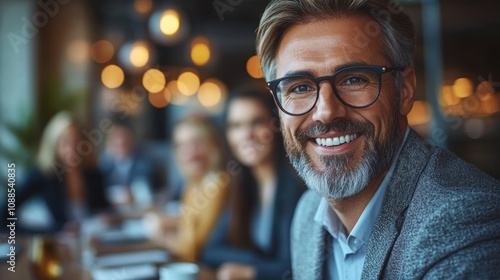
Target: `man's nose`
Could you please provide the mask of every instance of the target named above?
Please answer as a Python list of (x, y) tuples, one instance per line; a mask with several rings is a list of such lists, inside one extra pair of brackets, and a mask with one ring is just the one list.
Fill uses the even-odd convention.
[(332, 86), (328, 81), (324, 81), (324, 82), (320, 84), (320, 87), (318, 99), (314, 109), (312, 117), (314, 121), (319, 121), (324, 123), (328, 123), (332, 122), (336, 119), (345, 117), (347, 114), (347, 106), (342, 103), (338, 98), (334, 92)]

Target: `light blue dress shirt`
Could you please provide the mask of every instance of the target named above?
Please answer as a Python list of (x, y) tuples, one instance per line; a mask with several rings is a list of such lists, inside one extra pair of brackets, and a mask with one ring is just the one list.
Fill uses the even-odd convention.
[[(335, 212), (330, 206), (326, 198), (322, 199), (315, 215), (314, 220), (322, 225), (332, 237), (332, 244), (327, 244), (330, 248), (331, 252), (327, 260), (326, 269), (327, 278), (332, 280), (337, 279), (347, 280), (354, 279), (360, 279), (367, 250), (369, 238), (373, 227), (381, 210), (385, 193), (401, 149), (401, 145), (384, 179), (376, 192), (362, 213), (349, 236), (345, 235), (346, 231), (344, 226)], [(403, 145), (407, 138), (410, 130), (407, 128), (404, 139)]]

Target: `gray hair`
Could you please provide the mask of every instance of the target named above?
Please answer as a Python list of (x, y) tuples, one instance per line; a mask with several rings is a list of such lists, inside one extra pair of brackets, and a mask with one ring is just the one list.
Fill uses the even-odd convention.
[[(413, 66), (413, 55), (415, 47), (415, 27), (410, 17), (402, 11), (402, 7), (394, 0), (275, 0), (269, 4), (263, 14), (257, 32), (256, 49), (266, 81), (275, 79), (276, 65), (275, 61), (277, 50), (283, 34), (287, 29), (296, 24), (302, 24), (314, 21), (362, 14), (371, 17), (376, 24), (371, 26), (375, 26), (379, 30), (369, 30), (369, 26), (362, 32), (382, 34), (381, 52), (390, 62), (392, 67), (400, 67)], [(396, 72), (396, 92), (399, 92), (403, 73)]]

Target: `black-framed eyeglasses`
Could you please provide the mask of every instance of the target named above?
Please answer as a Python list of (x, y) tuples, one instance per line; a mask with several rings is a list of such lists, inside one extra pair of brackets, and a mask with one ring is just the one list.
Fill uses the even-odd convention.
[(406, 67), (390, 67), (374, 65), (362, 65), (358, 66), (351, 66), (340, 69), (330, 76), (324, 76), (316, 78), (309, 75), (292, 75), (284, 77), (268, 82), (267, 84), (281, 110), (287, 114), (294, 116), (298, 116), (303, 115), (311, 111), (315, 106), (319, 96), (320, 83), (324, 81), (329, 81), (337, 98), (344, 104), (352, 108), (365, 108), (373, 104), (380, 95), (382, 74), (394, 71), (403, 71)]

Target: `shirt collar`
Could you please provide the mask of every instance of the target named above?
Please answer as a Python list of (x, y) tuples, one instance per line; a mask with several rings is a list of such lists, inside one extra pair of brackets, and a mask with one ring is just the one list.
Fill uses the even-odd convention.
[[(362, 213), (359, 219), (351, 232), (349, 237), (345, 237), (345, 231), (343, 225), (333, 209), (330, 206), (326, 198), (322, 198), (314, 217), (314, 221), (322, 225), (335, 239), (344, 238), (350, 244), (355, 244), (354, 249), (355, 251), (368, 242), (371, 231), (381, 210), (384, 196), (401, 150), (409, 134), (410, 128), (407, 127), (403, 141), (387, 173), (378, 189)], [(355, 241), (357, 242), (351, 242), (351, 240)]]

